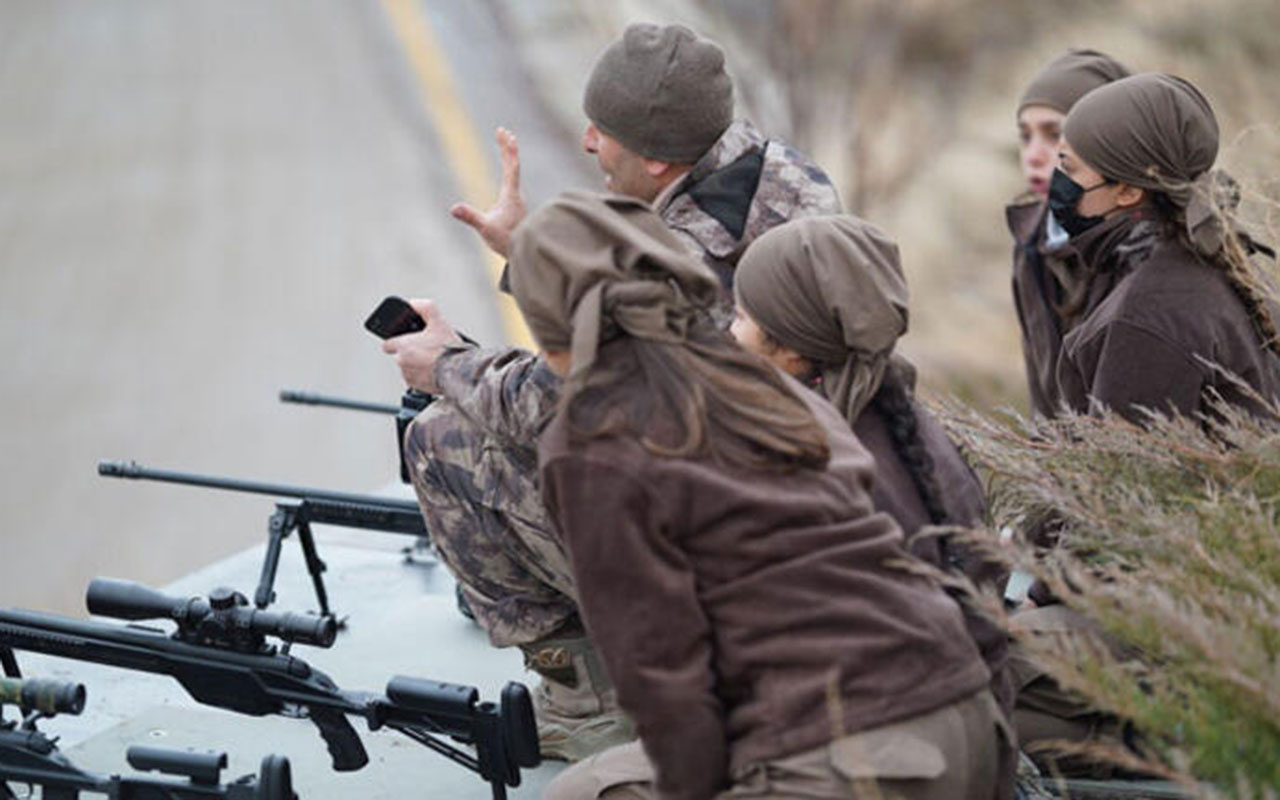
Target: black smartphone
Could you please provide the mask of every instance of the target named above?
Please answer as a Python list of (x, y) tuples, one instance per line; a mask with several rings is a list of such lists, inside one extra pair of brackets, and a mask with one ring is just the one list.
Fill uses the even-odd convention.
[(387, 339), (409, 333), (420, 331), (426, 329), (426, 323), (405, 300), (397, 296), (387, 296), (363, 323), (366, 329), (383, 339)]

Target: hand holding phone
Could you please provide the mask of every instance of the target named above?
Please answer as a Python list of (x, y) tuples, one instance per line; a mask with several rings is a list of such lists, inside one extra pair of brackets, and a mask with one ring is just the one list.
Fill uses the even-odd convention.
[[(431, 299), (415, 299), (408, 302), (396, 297), (391, 297), (383, 302), (366, 323), (370, 330), (384, 338), (380, 349), (394, 357), (407, 385), (427, 394), (439, 394), (435, 373), (436, 363), (447, 350), (463, 344), (464, 339), (457, 333)], [(403, 334), (421, 331), (413, 336)]]
[(384, 340), (405, 334), (421, 331), (427, 327), (422, 317), (403, 299), (393, 295), (385, 298), (364, 322), (364, 327)]

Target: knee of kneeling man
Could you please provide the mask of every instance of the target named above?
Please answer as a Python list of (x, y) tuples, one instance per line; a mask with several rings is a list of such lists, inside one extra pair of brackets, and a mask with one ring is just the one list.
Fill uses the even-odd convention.
[(433, 460), (437, 460), (451, 452), (474, 449), (473, 441), (481, 437), (474, 425), (450, 403), (437, 401), (421, 411), (409, 424), (404, 437), (403, 447), (406, 460), (415, 474), (424, 471)]

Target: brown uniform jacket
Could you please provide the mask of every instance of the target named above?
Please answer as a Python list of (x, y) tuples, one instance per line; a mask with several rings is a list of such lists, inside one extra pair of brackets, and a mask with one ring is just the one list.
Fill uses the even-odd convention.
[[(896, 447), (884, 416), (872, 402), (857, 419), (852, 431), (875, 460), (875, 480), (871, 491), (874, 508), (891, 515), (905, 533), (908, 550), (920, 559), (944, 569), (957, 569), (981, 587), (1002, 587), (1006, 572), (999, 565), (983, 559), (962, 544), (935, 536), (917, 535), (933, 523), (909, 468)], [(917, 402), (915, 414), (923, 447), (933, 465), (934, 477), (951, 525), (976, 526), (985, 522), (985, 498), (981, 483), (937, 419)], [(1008, 657), (1008, 638), (999, 626), (981, 613), (965, 606), (965, 625), (992, 674), (991, 691), (1005, 712), (1012, 711), (1013, 691), (1005, 670)]]
[(1047, 206), (1042, 202), (1031, 201), (1016, 202), (1006, 208), (1006, 219), (1014, 239), (1012, 283), (1013, 298), (1022, 336), (1022, 345), (1031, 410), (1051, 419), (1059, 408), (1055, 372), (1061, 345), (1060, 323), (1048, 300), (1048, 277), (1043, 264), (1040, 249)]
[(571, 559), (584, 619), (617, 687), (620, 705), (635, 719), (644, 748), (656, 767), (659, 797), (703, 799), (726, 787), (730, 768), (805, 751), (836, 738), (938, 708), (985, 688), (989, 675), (965, 631), (958, 606), (933, 583), (889, 565), (907, 557), (900, 528), (871, 505), (872, 459), (832, 407), (803, 392), (827, 432), (833, 455), (827, 470), (783, 474), (714, 466), (706, 460), (655, 457), (630, 438), (597, 438), (571, 449), (563, 414), (552, 422), (539, 445), (543, 493)]
[[(924, 527), (933, 524), (917, 486), (890, 433), (887, 420), (874, 404), (870, 404), (857, 419), (852, 431), (876, 461), (876, 475), (872, 496), (875, 507), (890, 514), (904, 531), (914, 554), (927, 561), (941, 564), (943, 560), (937, 538), (922, 538), (917, 542), (911, 538)], [(939, 422), (918, 402), (914, 407), (920, 438), (934, 468), (936, 482), (942, 494), (942, 500), (952, 524), (971, 526), (980, 524), (985, 518), (985, 500), (981, 484)]]
[(1148, 255), (1106, 283), (1110, 288), (1104, 295), (1093, 297), (1080, 321), (1064, 338), (1055, 376), (1060, 396), (1072, 410), (1085, 414), (1101, 404), (1131, 419), (1140, 420), (1139, 406), (1166, 413), (1173, 411), (1185, 414), (1207, 411), (1206, 390), (1216, 390), (1228, 403), (1256, 411), (1256, 405), (1232, 382), (1200, 360), (1219, 364), (1268, 399), (1280, 396), (1280, 359), (1263, 347), (1247, 310), (1220, 269), (1206, 264), (1175, 239), (1160, 239)]

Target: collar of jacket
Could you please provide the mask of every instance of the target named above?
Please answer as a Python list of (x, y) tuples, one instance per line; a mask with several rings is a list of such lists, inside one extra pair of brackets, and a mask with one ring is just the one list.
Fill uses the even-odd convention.
[(1047, 212), (1047, 202), (1042, 198), (1028, 191), (1013, 200), (1005, 209), (1007, 227), (1016, 243), (1022, 245), (1029, 243), (1033, 235), (1037, 236)]
[(660, 198), (654, 209), (675, 227), (681, 227), (690, 215), (700, 214), (712, 218), (722, 226), (727, 236), (699, 237), (701, 244), (716, 257), (724, 257), (733, 251), (745, 234), (748, 219), (763, 169), (767, 141), (747, 120), (735, 120), (712, 147), (666, 197)]

